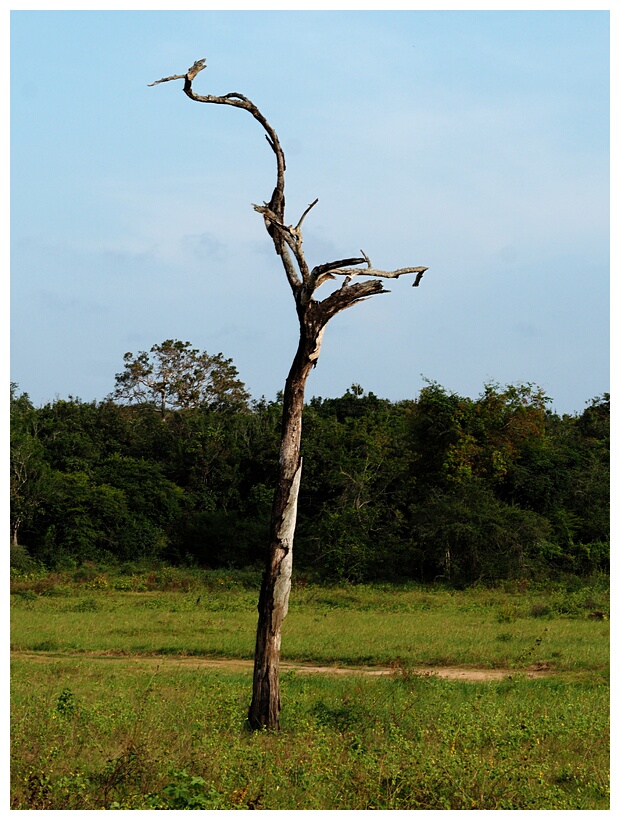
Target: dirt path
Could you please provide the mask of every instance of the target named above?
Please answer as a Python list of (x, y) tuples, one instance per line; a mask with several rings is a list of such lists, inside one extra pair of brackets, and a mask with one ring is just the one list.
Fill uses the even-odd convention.
[[(234, 672), (252, 672), (254, 661), (238, 659), (223, 659), (179, 656), (118, 655), (103, 653), (78, 653), (11, 651), (11, 658), (39, 662), (54, 660), (74, 660), (79, 659), (117, 661), (128, 663), (140, 663), (159, 666), (173, 666), (189, 668), (204, 668), (221, 669)], [(406, 670), (408, 674), (481, 682), (502, 680), (516, 674), (514, 670), (504, 669), (490, 669), (463, 667), (420, 667)], [(344, 667), (284, 662), (280, 663), (281, 672), (294, 671), (301, 674), (316, 674), (382, 676), (398, 674), (399, 666), (387, 667)], [(528, 678), (537, 678), (550, 674), (549, 669), (533, 667), (523, 671)]]

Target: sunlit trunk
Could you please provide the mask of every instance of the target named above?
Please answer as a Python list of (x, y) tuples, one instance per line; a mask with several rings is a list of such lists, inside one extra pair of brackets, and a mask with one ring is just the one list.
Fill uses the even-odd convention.
[(252, 702), (248, 714), (249, 723), (253, 729), (268, 728), (279, 728), (280, 701), (279, 680), (279, 668), (282, 624), (288, 610), (293, 560), (293, 547), (302, 464), (300, 449), (305, 387), (309, 373), (318, 359), (322, 331), (313, 329), (309, 338), (302, 326), (300, 343), (285, 386), (284, 394), (278, 483), (275, 492), (270, 525), (270, 546), (258, 606), (259, 616), (257, 629)]

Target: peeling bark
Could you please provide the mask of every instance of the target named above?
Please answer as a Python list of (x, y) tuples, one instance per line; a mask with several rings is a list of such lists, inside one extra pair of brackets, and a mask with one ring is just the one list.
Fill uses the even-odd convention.
[[(258, 121), (276, 158), (276, 183), (269, 202), (252, 206), (262, 216), (294, 296), (300, 328), (299, 345), (285, 385), (284, 395), (278, 483), (275, 492), (270, 525), (270, 545), (260, 593), (254, 667), (253, 696), (248, 715), (252, 729), (278, 728), (280, 710), (279, 671), (282, 624), (288, 610), (293, 560), (293, 548), (302, 465), (300, 450), (305, 387), (309, 374), (318, 361), (325, 327), (331, 318), (340, 312), (374, 295), (389, 292), (383, 288), (382, 279), (396, 279), (403, 275), (417, 274), (413, 285), (417, 287), (427, 267), (408, 267), (390, 271), (375, 269), (366, 254), (317, 265), (310, 270), (303, 251), (302, 223), (319, 199), (310, 203), (294, 226), (286, 224), (284, 190), (286, 162), (277, 134), (257, 107), (247, 98), (235, 91), (221, 96), (195, 94), (191, 82), (206, 66), (205, 59), (195, 61), (185, 74), (166, 77), (150, 85), (184, 79), (184, 92), (192, 101), (228, 105), (246, 110)], [(321, 285), (343, 275), (342, 286), (321, 301), (313, 296)], [(364, 276), (372, 279), (351, 283), (354, 278)], [(365, 269), (352, 267), (366, 263)]]

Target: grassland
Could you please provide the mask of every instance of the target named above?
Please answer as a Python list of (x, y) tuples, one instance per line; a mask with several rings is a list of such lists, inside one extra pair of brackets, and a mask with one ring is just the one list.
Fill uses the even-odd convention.
[[(609, 598), (604, 583), (466, 590), (356, 586), (335, 588), (296, 584), (283, 636), (283, 659), (294, 665), (391, 666), (394, 673), (381, 677), (301, 674), (292, 670), (282, 673), (282, 731), (250, 734), (244, 725), (251, 684), (251, 672), (198, 666), (199, 658), (251, 659), (258, 597), (255, 576), (168, 570), (109, 574), (91, 568), (70, 574), (18, 576), (12, 583), (12, 809), (248, 809), (604, 809), (609, 807)], [(438, 665), (506, 671), (504, 679), (476, 683), (430, 677), (420, 672)], [(531, 669), (544, 670), (544, 677), (527, 678)]]

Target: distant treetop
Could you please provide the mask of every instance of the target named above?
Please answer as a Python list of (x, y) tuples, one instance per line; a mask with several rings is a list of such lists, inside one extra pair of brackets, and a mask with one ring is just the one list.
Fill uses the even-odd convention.
[(135, 355), (128, 351), (124, 356), (124, 370), (116, 375), (116, 388), (109, 398), (131, 404), (150, 404), (164, 416), (168, 410), (178, 410), (201, 407), (216, 409), (247, 407), (250, 396), (243, 383), (238, 377), (238, 372), (231, 359), (227, 359), (220, 353), (212, 355), (192, 347), (190, 343), (176, 340), (167, 340), (162, 343), (153, 345), (149, 352), (142, 351)]

